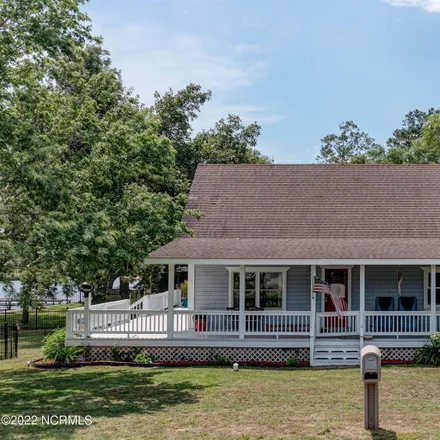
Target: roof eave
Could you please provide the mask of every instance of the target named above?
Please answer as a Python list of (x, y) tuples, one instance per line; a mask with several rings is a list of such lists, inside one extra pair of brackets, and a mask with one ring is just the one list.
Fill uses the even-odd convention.
[(395, 258), (391, 259), (355, 258), (333, 259), (312, 258), (310, 259), (224, 259), (198, 259), (182, 257), (155, 257), (145, 259), (145, 264), (151, 265), (160, 264), (189, 264), (212, 265), (241, 265), (250, 266), (269, 265), (284, 266), (307, 265), (327, 266), (330, 265), (419, 265), (423, 266), (432, 265), (440, 265), (440, 258), (434, 259), (401, 259)]

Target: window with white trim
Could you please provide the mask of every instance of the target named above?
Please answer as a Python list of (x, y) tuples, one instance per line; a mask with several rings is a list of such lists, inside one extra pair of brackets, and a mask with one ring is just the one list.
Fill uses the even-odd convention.
[[(245, 281), (245, 308), (257, 307), (261, 307), (265, 309), (285, 309), (286, 299), (286, 274), (289, 268), (272, 268), (246, 268)], [(231, 272), (230, 283), (230, 294), (229, 303), (230, 307), (239, 307), (240, 281), (240, 275), (239, 268), (227, 268)]]
[[(425, 308), (430, 308), (431, 304), (431, 268), (423, 268), (424, 272), (424, 292), (425, 296), (424, 300), (425, 304)], [(440, 268), (436, 268), (436, 307), (440, 309)]]
[(282, 278), (283, 274), (279, 272), (260, 272), (260, 307), (269, 308), (282, 308), (283, 293), (282, 282)]
[[(257, 302), (256, 276), (257, 274), (253, 272), (246, 272), (245, 277), (245, 307), (256, 307)], [(240, 278), (240, 273), (234, 272), (233, 275), (233, 307), (239, 307), (239, 300)]]

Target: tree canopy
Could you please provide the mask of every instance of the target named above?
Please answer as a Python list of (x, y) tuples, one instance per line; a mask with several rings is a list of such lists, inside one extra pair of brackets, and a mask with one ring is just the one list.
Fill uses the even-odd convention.
[(394, 130), (393, 134), (387, 141), (385, 146), (379, 144), (365, 132), (361, 132), (357, 125), (351, 121), (340, 124), (340, 134), (330, 134), (321, 139), (321, 146), (320, 153), (316, 158), (318, 162), (327, 163), (392, 163), (396, 164), (411, 163), (440, 163), (440, 140), (438, 136), (439, 118), (440, 111), (430, 107), (427, 112), (416, 109), (405, 115), (401, 128)]
[(176, 166), (183, 178), (188, 182), (192, 180), (198, 164), (203, 163), (270, 163), (269, 158), (263, 155), (256, 148), (261, 128), (256, 122), (246, 126), (238, 115), (229, 115), (216, 123), (214, 127), (193, 135), (193, 129), (191, 124), (202, 110), (202, 106), (211, 99), (212, 95), (211, 91), (202, 89), (201, 85), (191, 84), (182, 90), (175, 92), (171, 89), (163, 95), (156, 92), (153, 110), (160, 118), (160, 132), (172, 141), (176, 154)]
[(143, 262), (148, 253), (183, 233), (190, 233), (182, 221), (187, 192), (197, 164), (206, 161), (241, 163), (267, 160), (255, 149), (260, 128), (257, 124), (244, 125), (239, 117), (231, 115), (217, 123), (213, 129), (194, 134), (191, 125), (212, 93), (193, 83), (176, 93), (171, 89), (162, 95), (156, 92), (154, 105), (149, 109), (123, 85), (120, 72), (112, 66), (110, 55), (103, 47), (100, 39), (92, 37), (88, 17), (80, 10), (83, 0), (5, 0), (0, 6), (0, 280), (10, 278), (11, 272), (18, 269), (24, 285), (21, 294), (22, 303), (27, 307), (31, 297), (49, 294), (55, 282), (63, 283), (69, 289), (74, 283), (88, 280), (104, 290), (115, 276), (120, 276), (122, 289), (126, 288), (130, 279), (146, 270)]

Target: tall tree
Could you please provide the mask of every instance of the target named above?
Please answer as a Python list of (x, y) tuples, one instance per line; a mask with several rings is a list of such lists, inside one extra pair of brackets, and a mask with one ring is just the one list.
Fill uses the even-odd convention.
[(256, 148), (261, 127), (256, 123), (245, 126), (239, 116), (229, 115), (226, 119), (222, 119), (216, 123), (214, 128), (200, 132), (194, 135), (192, 124), (202, 110), (202, 106), (211, 99), (211, 91), (202, 89), (201, 85), (191, 84), (185, 88), (176, 92), (171, 89), (162, 96), (156, 91), (153, 109), (160, 119), (160, 125), (159, 132), (171, 140), (176, 151), (176, 166), (186, 180), (191, 182), (198, 164), (206, 162), (215, 163), (270, 163), (269, 159), (261, 154)]
[(440, 163), (440, 112), (436, 112), (429, 116), (422, 129), (422, 133), (420, 137), (413, 142), (412, 145), (405, 156), (405, 162), (410, 163)]
[(164, 183), (173, 172), (175, 155), (170, 140), (158, 134), (159, 120), (123, 87), (119, 72), (112, 68), (107, 53), (99, 46), (83, 48), (79, 47), (68, 56), (62, 56), (39, 69), (35, 65), (21, 80), (22, 85), (11, 91), (7, 105), (11, 128), (0, 144), (2, 185), (1, 200), (5, 226), (0, 235), (17, 245), (21, 277), (24, 283), (22, 302), (25, 307), (29, 305), (32, 294), (43, 295), (55, 281), (90, 280), (100, 286), (116, 272), (127, 286), (130, 277), (138, 274), (148, 253), (186, 230), (181, 221), (185, 196), (172, 197), (162, 190)]
[(269, 158), (263, 155), (256, 149), (257, 143), (261, 128), (256, 122), (248, 125), (244, 124), (239, 116), (235, 115), (229, 115), (224, 119), (219, 120), (212, 129), (202, 131), (195, 136), (191, 144), (191, 148), (193, 152), (191, 156), (192, 160), (187, 162), (189, 176), (193, 176), (197, 165), (204, 162), (209, 163), (230, 164), (251, 163), (271, 163)]
[(265, 161), (255, 149), (259, 128), (255, 123), (245, 127), (238, 117), (229, 117), (214, 128), (194, 137), (192, 123), (212, 93), (192, 84), (182, 91), (155, 95), (156, 101), (152, 109), (146, 108), (124, 88), (119, 72), (112, 67), (110, 58), (98, 39), (91, 37), (88, 17), (79, 10), (84, 0), (4, 0), (0, 5), (0, 257), (1, 275), (18, 265), (23, 283), (22, 302), (28, 308), (32, 296), (39, 297), (49, 291), (57, 280), (69, 285), (87, 278), (102, 289), (116, 273), (121, 279), (122, 290), (126, 293), (130, 278), (142, 272), (144, 258), (149, 252), (187, 230), (181, 219), (183, 213), (187, 186), (198, 163), (205, 161)]
[(198, 155), (192, 147), (191, 140), (193, 133), (192, 122), (197, 119), (203, 105), (212, 98), (212, 94), (210, 90), (203, 90), (201, 86), (196, 84), (190, 84), (183, 89), (176, 92), (170, 89), (162, 95), (158, 92), (155, 92), (155, 102), (153, 106), (153, 110), (159, 117), (159, 133), (172, 141), (176, 154), (176, 165), (184, 180), (192, 179), (192, 168), (198, 164)]
[(202, 106), (211, 99), (213, 93), (209, 90), (203, 90), (201, 86), (193, 83), (187, 86), (183, 89), (176, 92), (170, 89), (162, 95), (156, 91), (154, 95), (155, 99), (153, 110), (160, 116), (159, 133), (172, 141), (177, 151), (181, 146), (189, 142), (193, 131), (192, 122), (197, 118)]
[(361, 131), (353, 121), (347, 121), (339, 125), (340, 134), (330, 134), (321, 139), (321, 146), (320, 153), (316, 158), (317, 161), (323, 163), (334, 163), (338, 164), (351, 163), (367, 163), (372, 160), (376, 161), (380, 161), (383, 156), (384, 152), (383, 148), (375, 142), (375, 140), (366, 133)]
[(395, 130), (392, 137), (387, 140), (387, 146), (389, 149), (396, 148), (407, 150), (411, 148), (413, 142), (417, 139), (421, 137), (423, 128), (429, 117), (438, 111), (431, 107), (427, 112), (422, 111), (417, 109), (413, 110), (406, 114), (402, 122), (402, 127)]
[[(16, 224), (11, 224), (7, 214), (6, 204), (18, 196), (17, 187), (14, 183), (19, 180), (19, 174), (12, 180), (8, 178), (9, 166), (7, 155), (11, 147), (10, 143), (16, 120), (11, 111), (11, 100), (18, 89), (28, 82), (34, 67), (38, 66), (40, 79), (44, 79), (43, 66), (62, 55), (68, 55), (79, 45), (98, 40), (92, 38), (87, 16), (79, 10), (84, 0), (60, 0), (56, 2), (49, 0), (2, 0), (0, 6), (0, 169), (0, 280), (9, 278), (17, 263), (20, 241), (16, 240), (17, 228)], [(16, 211), (16, 218), (23, 221), (24, 217), (21, 211)]]

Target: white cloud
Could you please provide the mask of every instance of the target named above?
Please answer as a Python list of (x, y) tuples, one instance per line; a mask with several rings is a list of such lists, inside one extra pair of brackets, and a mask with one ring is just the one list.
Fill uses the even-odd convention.
[(440, 12), (440, 0), (383, 0), (387, 3), (393, 6), (400, 7), (418, 7), (423, 9), (429, 12)]
[(95, 33), (103, 34), (105, 46), (111, 51), (113, 64), (121, 70), (125, 85), (133, 88), (135, 93), (140, 95), (142, 101), (148, 105), (152, 104), (154, 91), (163, 92), (170, 88), (180, 89), (191, 83), (197, 83), (213, 91), (213, 101), (206, 105), (195, 125), (196, 130), (211, 127), (216, 121), (230, 113), (239, 114), (246, 123), (257, 121), (262, 124), (273, 123), (282, 117), (268, 108), (240, 101), (240, 93), (255, 84), (267, 74), (268, 65), (263, 56), (264, 52), (258, 45), (246, 43), (228, 43), (208, 37), (187, 33), (173, 34), (170, 30), (157, 25), (146, 24), (141, 26), (136, 24), (110, 26), (104, 22), (101, 16), (91, 13)]

